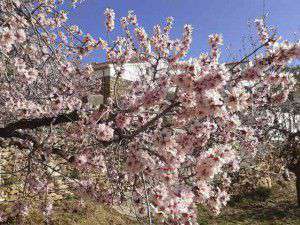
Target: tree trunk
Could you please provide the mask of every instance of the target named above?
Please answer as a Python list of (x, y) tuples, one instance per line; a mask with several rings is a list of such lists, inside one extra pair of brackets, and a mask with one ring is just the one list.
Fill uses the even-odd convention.
[(289, 170), (295, 174), (296, 178), (296, 184), (297, 200), (297, 204), (299, 208), (300, 206), (300, 162), (299, 160), (296, 164), (290, 165), (288, 167)]
[(297, 197), (297, 203), (299, 208), (300, 206), (300, 174), (298, 170), (297, 172), (299, 173), (295, 173), (296, 177), (296, 183)]

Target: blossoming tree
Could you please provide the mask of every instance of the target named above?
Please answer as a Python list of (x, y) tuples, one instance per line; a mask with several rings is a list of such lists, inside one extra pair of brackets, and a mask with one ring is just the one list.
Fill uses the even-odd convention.
[[(171, 39), (170, 34), (173, 24), (173, 18), (167, 18), (165, 25), (156, 25), (150, 34), (139, 24), (136, 16), (132, 10), (120, 22), (124, 35), (113, 40), (95, 39), (89, 34), (85, 34), (76, 26), (68, 25), (66, 12), (60, 9), (63, 1), (34, 0), (1, 0), (0, 5), (0, 72), (1, 86), (0, 91), (1, 197), (1, 201), (5, 203), (5, 207), (1, 207), (0, 220), (4, 221), (11, 216), (26, 215), (31, 207), (40, 207), (47, 218), (51, 215), (53, 201), (49, 196), (55, 193), (77, 195), (85, 198), (90, 197), (102, 203), (112, 205), (127, 202), (133, 204), (136, 216), (146, 219), (149, 224), (197, 224), (196, 205), (201, 204), (217, 214), (229, 198), (227, 191), (230, 184), (229, 172), (239, 170), (239, 159), (253, 156), (257, 144), (256, 131), (251, 125), (246, 126), (240, 121), (255, 109), (281, 104), (286, 98), (294, 83), (292, 76), (283, 70), (288, 62), (300, 56), (300, 43), (280, 42), (278, 37), (270, 36), (262, 21), (256, 20), (261, 46), (237, 63), (229, 67), (219, 62), (220, 46), (223, 42), (221, 35), (214, 34), (209, 36), (210, 52), (201, 54), (198, 58), (186, 58), (192, 39), (192, 26), (185, 24), (181, 39)], [(83, 58), (90, 52), (97, 49), (104, 50), (108, 61), (113, 64), (117, 75), (113, 96), (103, 107), (91, 107), (86, 100), (86, 95), (101, 88), (101, 75), (93, 75), (92, 66), (82, 63)], [(124, 71), (124, 64), (136, 59), (149, 69), (122, 94), (118, 94), (117, 84)], [(107, 33), (114, 32), (115, 12), (108, 8), (105, 12)], [(265, 49), (264, 53), (251, 57), (261, 48)], [(13, 196), (6, 189), (10, 187), (16, 189)], [(34, 200), (39, 204), (30, 204)]]
[[(283, 104), (276, 106), (266, 106), (255, 111), (252, 116), (247, 118), (249, 123), (256, 125), (260, 146), (263, 150), (261, 155), (269, 155), (274, 158), (273, 162), (268, 156), (265, 163), (272, 163), (276, 164), (277, 170), (282, 171), (283, 176), (278, 176), (289, 180), (288, 170), (296, 175), (297, 202), (300, 207), (300, 145), (299, 147), (300, 139), (300, 114), (299, 89), (299, 67), (288, 67), (284, 70), (291, 72), (297, 80), (294, 91), (290, 93), (287, 99)], [(274, 163), (275, 159), (278, 163)]]

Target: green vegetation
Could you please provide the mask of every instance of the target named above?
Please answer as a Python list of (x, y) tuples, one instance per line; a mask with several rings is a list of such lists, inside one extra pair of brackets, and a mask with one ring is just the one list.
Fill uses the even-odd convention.
[(261, 188), (254, 192), (248, 193), (242, 196), (234, 196), (227, 206), (220, 215), (216, 217), (209, 215), (207, 211), (200, 207), (199, 210), (199, 224), (202, 225), (240, 225), (300, 225), (300, 209), (296, 205), (296, 197), (293, 183), (290, 183), (282, 187), (277, 186), (271, 189)]

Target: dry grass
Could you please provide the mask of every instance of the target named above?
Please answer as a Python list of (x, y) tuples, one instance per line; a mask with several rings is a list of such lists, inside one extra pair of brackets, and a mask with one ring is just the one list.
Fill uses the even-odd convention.
[(74, 224), (75, 225), (138, 225), (138, 223), (137, 223), (113, 209), (107, 207), (99, 206), (98, 206), (93, 214), (88, 217), (81, 220)]
[[(211, 215), (204, 209), (199, 206), (199, 224), (202, 225), (300, 225), (300, 208), (296, 207), (295, 187), (293, 183), (289, 183), (284, 186), (277, 186), (270, 191), (262, 191), (254, 193), (249, 193), (245, 195), (233, 198), (229, 205), (223, 209), (223, 211), (220, 216), (215, 217)], [(78, 207), (76, 201), (69, 200), (63, 205), (53, 214), (52, 219), (48, 224), (53, 225), (142, 225), (136, 222), (128, 216), (123, 215), (116, 210), (104, 206), (100, 206), (94, 203), (89, 203), (83, 207)], [(32, 212), (26, 221), (23, 221), (25, 225), (44, 225), (45, 222), (40, 214), (36, 212)], [(11, 223), (7, 223), (4, 225), (13, 224), (20, 224), (20, 222), (12, 221)]]
[(46, 223), (41, 213), (37, 212), (31, 212), (25, 221), (16, 221), (16, 220), (5, 223), (5, 225), (12, 224), (16, 225), (21, 223), (25, 225), (43, 225), (47, 224), (51, 225), (139, 225), (127, 216), (123, 215), (116, 210), (105, 206), (98, 205), (94, 203), (89, 203), (85, 205), (85, 207), (80, 208), (75, 201), (69, 201), (60, 207), (60, 209), (55, 211), (51, 217), (51, 222), (50, 220)]
[[(300, 210), (296, 205), (296, 199), (295, 192), (296, 194), (294, 183), (288, 183), (284, 186), (275, 186), (270, 192), (266, 191), (262, 191), (255, 193), (251, 193), (232, 200), (228, 206), (224, 209), (220, 216), (216, 217), (209, 215), (208, 212), (200, 208), (199, 211), (199, 224), (202, 225), (300, 225)], [(115, 210), (103, 207), (97, 207), (97, 210), (93, 213), (89, 215), (87, 219), (83, 219), (78, 223), (74, 223), (77, 225), (134, 225), (138, 224), (122, 215)]]

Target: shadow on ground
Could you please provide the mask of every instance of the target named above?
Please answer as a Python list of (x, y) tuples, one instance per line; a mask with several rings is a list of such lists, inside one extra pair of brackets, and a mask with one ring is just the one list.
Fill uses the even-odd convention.
[(221, 215), (216, 217), (209, 215), (207, 211), (200, 207), (199, 212), (199, 223), (202, 225), (215, 225), (213, 224), (222, 225), (226, 224), (257, 225), (300, 225), (300, 208), (296, 206), (295, 188), (292, 183), (288, 186), (284, 187), (276, 187), (269, 191), (263, 191), (261, 190), (257, 193), (248, 193), (243, 196), (235, 196), (226, 208), (225, 206)]

